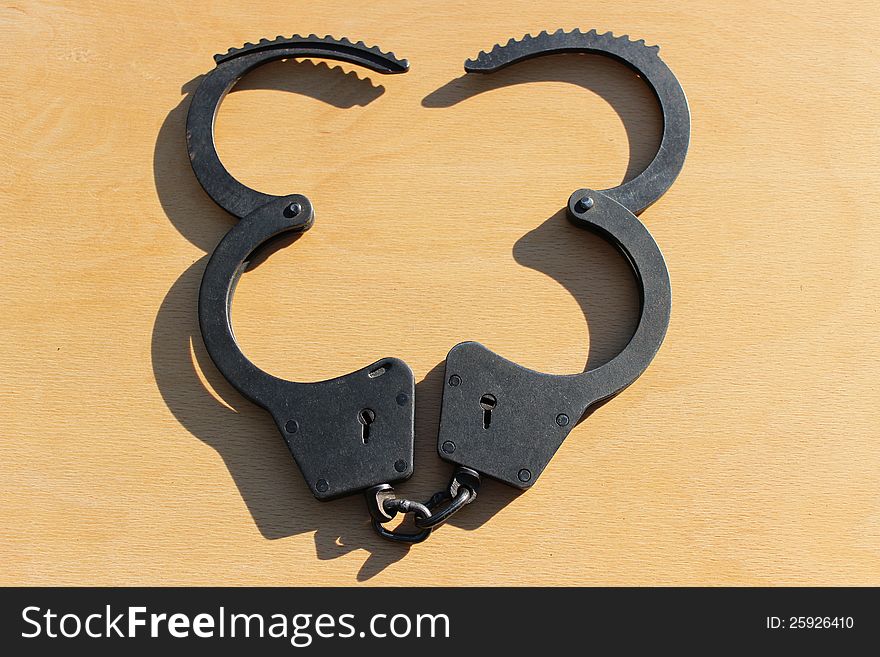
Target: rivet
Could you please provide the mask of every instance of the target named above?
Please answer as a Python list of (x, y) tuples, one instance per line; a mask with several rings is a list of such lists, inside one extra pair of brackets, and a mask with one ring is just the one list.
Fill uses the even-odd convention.
[(594, 201), (590, 196), (586, 196), (577, 201), (575, 206), (575, 210), (582, 213), (587, 211), (591, 209), (594, 205)]

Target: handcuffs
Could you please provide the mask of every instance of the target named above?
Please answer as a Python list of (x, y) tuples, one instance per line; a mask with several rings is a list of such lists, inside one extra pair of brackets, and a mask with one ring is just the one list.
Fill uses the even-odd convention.
[[(424, 503), (397, 497), (391, 484), (408, 479), (413, 472), (415, 382), (412, 370), (401, 359), (386, 357), (350, 374), (315, 383), (289, 382), (262, 371), (241, 352), (232, 329), (230, 310), (236, 284), (254, 253), (266, 242), (282, 234), (304, 232), (313, 226), (315, 214), (310, 200), (302, 194), (275, 196), (253, 190), (235, 179), (220, 162), (214, 142), (213, 125), (221, 101), (238, 80), (254, 68), (275, 60), (306, 57), (345, 61), (384, 74), (406, 73), (409, 62), (360, 42), (313, 35), (265, 39), (215, 56), (216, 67), (203, 78), (193, 97), (186, 120), (186, 141), (193, 170), (201, 186), (218, 205), (240, 220), (218, 243), (205, 269), (200, 286), (198, 309), (200, 328), (209, 355), (222, 375), (245, 397), (270, 413), (314, 496), (323, 501), (364, 492), (375, 530), (385, 538), (406, 543), (420, 542), (449, 517), (475, 500), (483, 474), (520, 490), (532, 487), (574, 425), (592, 408), (618, 394), (637, 379), (653, 359), (664, 338), (670, 317), (671, 295), (668, 270), (655, 240), (636, 216), (660, 198), (680, 173), (689, 145), (690, 117), (686, 96), (674, 75), (659, 57), (659, 47), (605, 33), (558, 30), (508, 42), (465, 62), (465, 72), (488, 74), (529, 58), (555, 53), (592, 53), (609, 56), (632, 68), (649, 85), (660, 104), (663, 120), (662, 140), (655, 158), (639, 176), (607, 190), (578, 189), (568, 198), (567, 216), (575, 225), (600, 235), (620, 251), (632, 267), (640, 291), (640, 317), (632, 338), (620, 354), (602, 366), (579, 374), (551, 375), (524, 368), (475, 342), (458, 343), (447, 355), (438, 441), (438, 456), (456, 466), (449, 486)], [(415, 533), (388, 530), (384, 525), (400, 513), (414, 515)]]

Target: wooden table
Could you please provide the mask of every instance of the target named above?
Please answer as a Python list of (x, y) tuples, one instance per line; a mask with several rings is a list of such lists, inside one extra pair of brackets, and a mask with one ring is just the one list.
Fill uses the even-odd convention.
[[(4, 216), (0, 478), (0, 582), (7, 584), (745, 584), (880, 584), (880, 414), (878, 310), (880, 228), (873, 214), (880, 191), (876, 30), (880, 13), (876, 3), (762, 2), (425, 3), (57, 2), (18, 0), (1, 8)], [(569, 226), (560, 210), (573, 189), (609, 187), (635, 175), (652, 159), (662, 125), (650, 93), (627, 69), (602, 57), (564, 56), (530, 61), (489, 78), (463, 78), (462, 62), (482, 49), (530, 31), (580, 25), (656, 42), (689, 96), (693, 120), (691, 152), (673, 189), (641, 216), (667, 257), (673, 285), (673, 316), (665, 344), (644, 377), (574, 430), (536, 486), (524, 496), (487, 481), (477, 503), (410, 552), (374, 537), (359, 497), (323, 504), (313, 500), (268, 415), (238, 396), (209, 363), (196, 325), (196, 293), (207, 255), (233, 223), (199, 188), (186, 161), (184, 119), (191, 94), (216, 52), (265, 36), (313, 31), (364, 39), (411, 59), (409, 74), (387, 78), (347, 66), (294, 62), (271, 64), (246, 79), (224, 104), (215, 128), (221, 156), (237, 178), (268, 193), (307, 193), (317, 209), (317, 226), (294, 245), (277, 251), (242, 278), (234, 304), (236, 333), (250, 359), (277, 376), (306, 381), (344, 374), (389, 354), (411, 364), (417, 383), (416, 474), (402, 491), (421, 498), (441, 486), (450, 471), (434, 454), (444, 356), (459, 341), (473, 339), (528, 367), (562, 374), (600, 365), (626, 344), (638, 312), (636, 289), (626, 265), (606, 242)]]

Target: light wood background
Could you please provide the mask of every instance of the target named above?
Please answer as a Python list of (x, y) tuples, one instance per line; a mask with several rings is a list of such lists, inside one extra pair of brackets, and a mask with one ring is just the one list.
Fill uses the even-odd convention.
[[(875, 2), (500, 2), (58, 2), (13, 0), (0, 9), (2, 96), (2, 388), (0, 400), (0, 584), (880, 584), (880, 418), (878, 310), (880, 228), (874, 214), (880, 187), (878, 8)], [(267, 414), (238, 397), (207, 360), (196, 324), (196, 290), (208, 254), (233, 222), (200, 190), (187, 164), (183, 123), (191, 92), (217, 52), (267, 35), (318, 32), (364, 39), (412, 60), (409, 74), (387, 78), (348, 66), (290, 62), (270, 65), (251, 76), (225, 101), (216, 128), (220, 154), (235, 176), (266, 193), (307, 193), (318, 211), (315, 229), (244, 275), (235, 299), (236, 332), (246, 352), (261, 367), (285, 378), (316, 380), (348, 372), (389, 354), (410, 363), (418, 381), (416, 475), (402, 490), (425, 497), (450, 476), (434, 453), (444, 355), (457, 342), (472, 338), (529, 367), (563, 374), (603, 363), (624, 345), (637, 318), (636, 290), (626, 266), (605, 242), (568, 226), (560, 210), (574, 188), (612, 186), (644, 168), (658, 142), (660, 119), (649, 92), (626, 68), (603, 58), (567, 56), (531, 61), (491, 77), (463, 79), (462, 62), (482, 49), (530, 31), (580, 26), (656, 42), (689, 96), (693, 120), (691, 151), (682, 174), (670, 191), (642, 216), (667, 257), (673, 284), (673, 316), (665, 344), (640, 381), (574, 430), (534, 489), (521, 496), (488, 481), (478, 503), (409, 552), (372, 535), (359, 497), (321, 505), (312, 498)]]

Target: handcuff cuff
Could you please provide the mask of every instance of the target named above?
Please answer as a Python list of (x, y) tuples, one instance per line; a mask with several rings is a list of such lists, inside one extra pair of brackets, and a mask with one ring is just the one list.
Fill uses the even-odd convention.
[[(433, 529), (476, 499), (482, 475), (521, 490), (532, 487), (574, 425), (590, 410), (621, 392), (645, 371), (664, 339), (670, 316), (671, 294), (668, 270), (656, 242), (637, 216), (665, 193), (682, 169), (689, 143), (690, 117), (686, 96), (674, 75), (659, 57), (659, 47), (605, 33), (558, 30), (508, 42), (465, 62), (465, 72), (488, 74), (530, 58), (556, 53), (591, 53), (609, 56), (628, 66), (648, 84), (660, 104), (663, 120), (662, 140), (655, 158), (640, 175), (608, 190), (577, 189), (567, 201), (567, 216), (576, 226), (592, 231), (614, 245), (630, 264), (640, 291), (640, 316), (635, 332), (623, 351), (601, 367), (578, 374), (554, 375), (533, 371), (501, 357), (477, 342), (460, 342), (447, 354), (438, 440), (438, 456), (456, 466), (449, 486), (424, 503), (397, 497), (392, 484), (408, 479), (413, 474), (415, 381), (412, 371), (400, 358), (384, 358), (350, 374), (312, 384), (283, 380), (261, 370), (241, 352), (233, 332), (230, 311), (236, 283), (257, 249), (279, 235), (306, 231), (314, 225), (314, 206), (302, 193), (275, 197), (247, 187), (229, 174), (218, 157), (213, 136), (214, 121), (222, 100), (238, 80), (253, 69), (274, 60), (309, 57), (344, 61), (383, 74), (406, 73), (409, 62), (360, 42), (313, 35), (265, 39), (215, 56), (216, 67), (203, 78), (193, 97), (186, 120), (186, 141), (193, 170), (201, 186), (218, 205), (240, 220), (218, 243), (205, 269), (200, 286), (198, 309), (200, 329), (209, 355), (222, 375), (248, 400), (269, 411), (315, 498), (326, 501), (363, 491), (375, 530), (386, 539), (415, 544), (427, 538)], [(384, 527), (398, 514), (413, 514), (416, 531), (409, 534)]]

